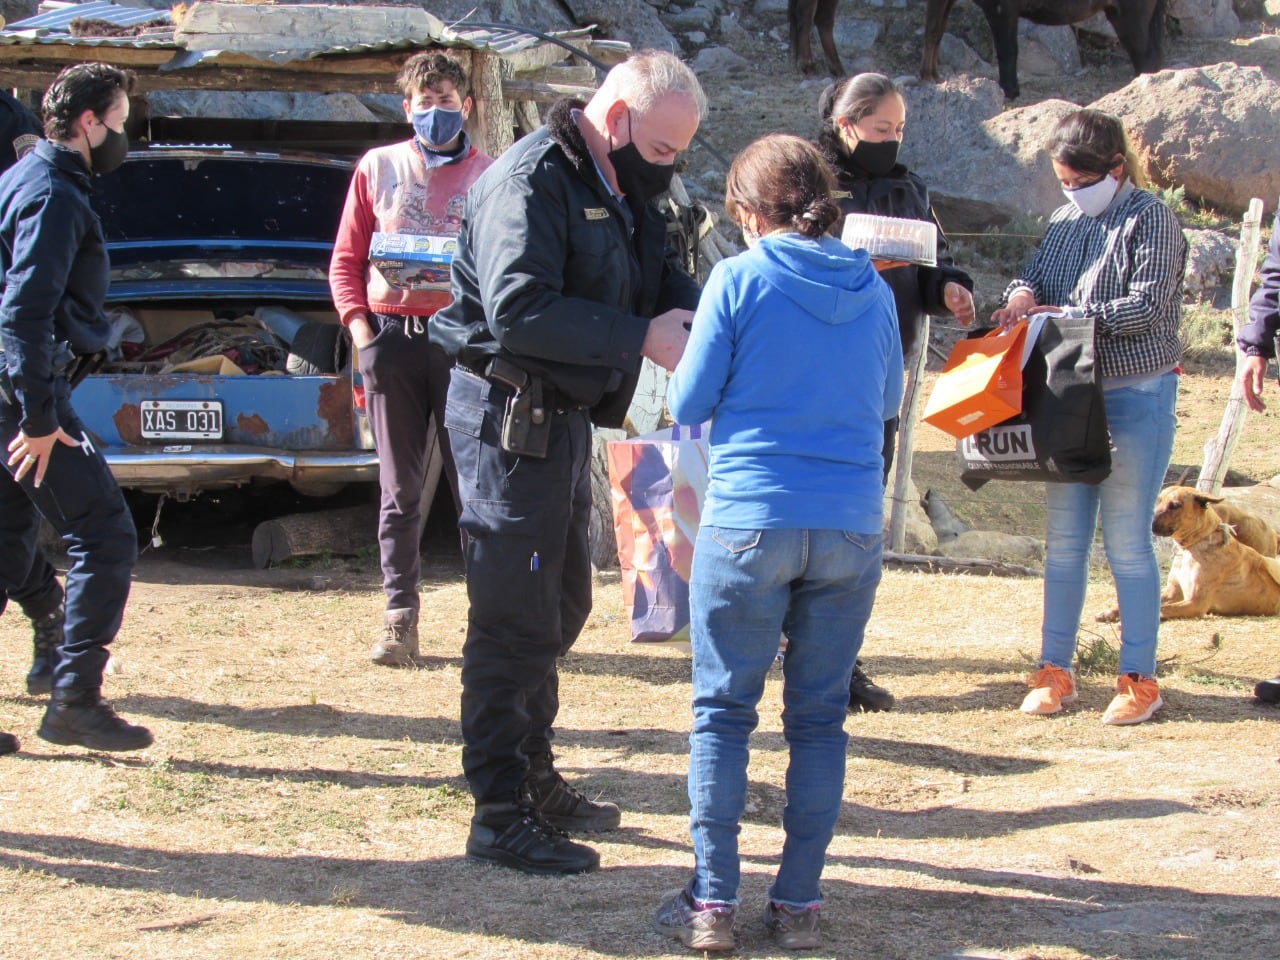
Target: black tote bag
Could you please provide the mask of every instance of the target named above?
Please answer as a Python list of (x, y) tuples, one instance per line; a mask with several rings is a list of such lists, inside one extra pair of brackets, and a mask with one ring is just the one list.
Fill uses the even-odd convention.
[(1047, 314), (1023, 370), (1023, 413), (957, 442), (962, 482), (974, 491), (993, 479), (1017, 481), (1099, 483), (1109, 475), (1111, 467), (1110, 444), (1099, 368), (1096, 361), (1093, 319)]

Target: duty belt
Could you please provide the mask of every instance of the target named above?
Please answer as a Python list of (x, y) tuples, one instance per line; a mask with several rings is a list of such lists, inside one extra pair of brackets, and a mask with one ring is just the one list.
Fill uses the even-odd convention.
[[(506, 388), (517, 394), (528, 388), (535, 378), (516, 364), (500, 356), (492, 356), (483, 360), (478, 372), (483, 378)], [(587, 409), (587, 405), (573, 402), (562, 392), (546, 380), (542, 380), (542, 394), (544, 406), (562, 414), (569, 411)]]

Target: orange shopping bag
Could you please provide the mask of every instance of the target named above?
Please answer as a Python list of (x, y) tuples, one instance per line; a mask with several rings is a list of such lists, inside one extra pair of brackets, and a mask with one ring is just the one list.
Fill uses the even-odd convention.
[(1028, 331), (1028, 321), (1022, 320), (1006, 331), (994, 330), (985, 336), (963, 340), (956, 343), (931, 393), (922, 419), (958, 439), (974, 434), (1020, 413), (1022, 401), (1022, 370), (1024, 347)]

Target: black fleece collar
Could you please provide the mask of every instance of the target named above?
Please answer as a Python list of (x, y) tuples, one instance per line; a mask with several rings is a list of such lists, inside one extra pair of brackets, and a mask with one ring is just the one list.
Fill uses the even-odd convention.
[(593, 158), (581, 133), (573, 117), (573, 111), (585, 109), (585, 102), (575, 99), (562, 99), (554, 103), (548, 112), (546, 119), (546, 125), (551, 139), (558, 144), (573, 166), (584, 179), (598, 179)]

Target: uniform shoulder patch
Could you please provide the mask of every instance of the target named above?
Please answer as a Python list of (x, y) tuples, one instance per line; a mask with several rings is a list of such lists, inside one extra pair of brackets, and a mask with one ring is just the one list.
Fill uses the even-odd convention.
[(836, 200), (845, 199), (851, 199), (852, 195), (850, 191), (838, 190), (833, 190), (831, 193), (831, 197)]
[(600, 220), (609, 219), (610, 215), (609, 211), (604, 208), (583, 208), (583, 214), (586, 220)]

